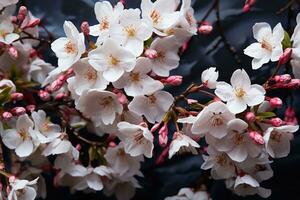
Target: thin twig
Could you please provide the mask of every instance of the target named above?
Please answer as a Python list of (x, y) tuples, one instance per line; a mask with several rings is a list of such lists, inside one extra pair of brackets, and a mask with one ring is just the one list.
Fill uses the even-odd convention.
[(287, 4), (275, 13), (279, 15), (280, 14), (281, 14), (290, 8), (293, 4), (295, 0), (289, 0)]

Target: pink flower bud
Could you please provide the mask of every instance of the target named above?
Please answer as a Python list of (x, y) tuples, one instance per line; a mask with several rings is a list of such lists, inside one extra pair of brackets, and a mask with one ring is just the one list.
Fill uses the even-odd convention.
[(18, 55), (18, 51), (14, 46), (10, 46), (8, 49), (8, 54), (9, 54), (11, 58), (16, 59), (17, 59), (19, 54)]
[(152, 49), (146, 49), (144, 54), (147, 58), (152, 59), (154, 59), (158, 57), (158, 52), (156, 50)]
[(292, 48), (286, 48), (283, 53), (280, 57), (278, 62), (280, 62), (277, 64), (282, 65), (286, 63), (290, 60), (292, 52)]
[(273, 97), (275, 98), (272, 98), (269, 100), (271, 107), (276, 108), (277, 108), (281, 107), (283, 103), (281, 99), (277, 97)]
[(114, 89), (113, 91), (117, 96), (119, 102), (123, 105), (127, 104), (128, 102), (128, 100), (126, 96), (122, 91), (118, 89)]
[(64, 92), (61, 92), (57, 94), (56, 95), (54, 98), (56, 101), (59, 101), (63, 99), (66, 95)]
[(293, 79), (290, 81), (291, 82), (287, 84), (286, 87), (287, 88), (291, 89), (295, 89), (299, 87), (300, 85), (300, 79)]
[(11, 109), (11, 113), (14, 115), (18, 116), (26, 113), (26, 109), (23, 107), (13, 107), (15, 108)]
[(13, 116), (12, 113), (8, 112), (3, 112), (2, 115), (3, 120), (6, 121), (10, 120)]
[(113, 148), (117, 146), (115, 142), (111, 141), (112, 142), (109, 142), (108, 146)]
[(40, 24), (41, 20), (39, 18), (35, 18), (31, 20), (30, 20), (26, 27), (27, 28), (32, 28)]
[(249, 122), (251, 123), (256, 121), (256, 117), (254, 113), (252, 112), (247, 112), (245, 116), (245, 119)]
[(9, 177), (9, 181), (10, 183), (15, 182), (17, 178), (13, 175), (12, 175), (10, 176)]
[(205, 34), (206, 35), (211, 33), (213, 29), (212, 25), (208, 22), (204, 21), (206, 22), (202, 22), (198, 29), (198, 32), (202, 34)]
[(38, 96), (39, 96), (41, 100), (46, 101), (50, 100), (50, 95), (47, 91), (41, 90), (38, 92)]
[(126, 1), (127, 0), (119, 0), (119, 2), (123, 4), (125, 7)]
[(79, 151), (80, 151), (82, 147), (81, 146), (80, 144), (77, 144), (75, 148)]
[(87, 35), (85, 36), (89, 35), (90, 31), (90, 27), (88, 22), (87, 21), (83, 21), (85, 22), (82, 22), (81, 27), (81, 31), (85, 34), (83, 35)]
[(32, 58), (38, 57), (37, 56), (38, 54), (36, 50), (34, 49), (30, 49), (29, 57)]
[(161, 82), (165, 84), (175, 86), (179, 86), (182, 82), (182, 78), (184, 77), (177, 75), (173, 75), (175, 76), (171, 76), (165, 79), (161, 79)]
[(249, 131), (249, 136), (258, 144), (259, 144), (263, 145), (264, 143), (264, 141), (262, 135), (255, 131), (251, 131), (250, 133)]
[(269, 119), (271, 120), (269, 121), (272, 126), (277, 127), (281, 126), (283, 123), (283, 121), (279, 118), (271, 118), (273, 119)]
[(161, 135), (167, 136), (168, 134), (168, 129), (167, 124), (165, 124), (160, 128), (159, 133)]
[[(74, 69), (73, 68), (69, 68), (66, 73), (67, 78), (68, 77), (73, 75), (74, 73)], [(66, 78), (65, 77), (65, 79), (66, 79)]]
[(36, 106), (32, 104), (31, 105), (27, 105), (26, 108), (27, 111), (29, 112), (33, 112), (36, 108)]
[(167, 136), (159, 135), (159, 144), (161, 147), (165, 147), (166, 146), (168, 141), (168, 137)]
[(21, 6), (19, 9), (17, 16), (17, 21), (18, 19), (19, 23), (22, 23), (27, 15), (28, 12), (26, 7), (25, 6)]
[(65, 81), (65, 79), (60, 76), (57, 80), (53, 81), (51, 85), (50, 84), (51, 92), (53, 92), (59, 90), (63, 85)]
[(249, 4), (245, 4), (243, 8), (243, 13), (246, 13), (250, 11), (251, 7)]
[(152, 128), (151, 129), (152, 134), (153, 133), (160, 127), (161, 123), (158, 123), (154, 124)]
[(189, 41), (186, 42), (185, 41), (181, 48), (181, 52), (183, 53), (188, 49), (189, 45)]
[(24, 97), (25, 96), (21, 93), (16, 92), (11, 94), (11, 99), (14, 101), (19, 101), (23, 99)]
[(169, 150), (169, 146), (167, 146), (162, 152), (159, 156), (156, 161), (155, 160), (156, 165), (162, 164), (164, 162), (168, 155)]

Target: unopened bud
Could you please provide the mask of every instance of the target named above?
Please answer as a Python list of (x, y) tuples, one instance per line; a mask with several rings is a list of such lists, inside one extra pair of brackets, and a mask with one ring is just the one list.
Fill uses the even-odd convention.
[(243, 13), (246, 13), (250, 11), (251, 7), (249, 4), (245, 4), (243, 7)]
[(35, 58), (38, 54), (36, 50), (34, 49), (30, 49), (29, 56), (31, 58)]
[(10, 120), (13, 116), (12, 113), (8, 112), (3, 112), (2, 115), (3, 120), (6, 121)]
[(27, 105), (26, 108), (27, 111), (29, 112), (33, 112), (36, 108), (36, 106), (32, 104), (31, 105)]
[(283, 53), (279, 58), (278, 64), (281, 65), (285, 64), (290, 60), (292, 52), (292, 48), (286, 48)]
[(202, 22), (198, 29), (198, 32), (202, 34), (210, 34), (212, 32), (213, 28), (213, 27), (210, 23), (205, 21), (206, 22)]
[(161, 82), (165, 84), (175, 86), (179, 86), (182, 82), (182, 78), (184, 77), (177, 75), (173, 75), (175, 76), (171, 76), (165, 79), (162, 79)]
[(167, 136), (168, 134), (168, 129), (167, 124), (165, 124), (160, 128), (159, 133), (161, 135)]
[(80, 151), (82, 147), (81, 146), (80, 144), (77, 144), (75, 148), (79, 151)]
[(57, 80), (53, 81), (51, 85), (50, 84), (51, 92), (53, 92), (59, 90), (63, 85), (65, 81), (63, 78), (62, 80), (60, 76)]
[(159, 135), (159, 144), (161, 147), (165, 147), (166, 146), (168, 141), (168, 137), (167, 136)]
[(110, 146), (108, 147), (112, 147), (112, 148), (117, 146), (115, 142), (111, 141), (111, 143), (110, 141), (108, 145)]
[(245, 116), (246, 121), (250, 122), (251, 123), (256, 121), (256, 117), (254, 113), (252, 112), (247, 112)]
[(28, 12), (26, 7), (25, 6), (21, 6), (19, 9), (17, 16), (17, 21), (18, 19), (19, 23), (22, 23), (27, 15)]
[(283, 123), (283, 121), (279, 118), (271, 118), (273, 119), (269, 119), (271, 120), (269, 121), (272, 126), (277, 127), (281, 126)]
[(118, 99), (119, 102), (123, 105), (127, 104), (128, 102), (128, 100), (126, 96), (121, 90), (115, 89), (113, 91), (116, 95)]
[(153, 133), (160, 127), (161, 123), (158, 123), (154, 124), (152, 128), (151, 129), (152, 134)]
[(263, 145), (264, 143), (264, 141), (262, 135), (255, 131), (251, 131), (249, 134), (250, 137), (258, 144), (259, 144)]
[(43, 90), (39, 90), (38, 95), (39, 96), (41, 100), (46, 101), (50, 100), (50, 94), (48, 92)]
[(11, 113), (17, 116), (21, 115), (26, 113), (26, 109), (23, 107), (13, 107), (15, 108), (11, 109)]
[(28, 28), (32, 28), (40, 24), (41, 20), (38, 18), (37, 18), (30, 20), (30, 21), (27, 25), (26, 27)]
[(23, 99), (24, 97), (25, 96), (21, 93), (16, 92), (11, 94), (11, 99), (14, 101), (19, 101)]
[(63, 99), (66, 95), (64, 92), (59, 92), (61, 93), (56, 94), (54, 98), (56, 101), (59, 101)]
[(82, 22), (81, 27), (81, 31), (85, 34), (83, 35), (87, 35), (85, 36), (89, 35), (90, 31), (90, 27), (88, 22), (87, 21), (83, 21), (85, 22)]
[(300, 85), (300, 79), (292, 79), (286, 86), (286, 88), (293, 89), (295, 89), (299, 87)]
[(152, 59), (154, 59), (158, 57), (158, 52), (156, 50), (152, 49), (146, 49), (144, 54), (147, 58)]
[(277, 97), (273, 97), (275, 98), (272, 98), (269, 100), (271, 107), (276, 108), (277, 108), (281, 107), (283, 103), (281, 99)]
[(17, 59), (19, 54), (18, 55), (18, 51), (14, 46), (10, 46), (8, 49), (8, 54), (9, 54), (11, 58), (16, 59)]

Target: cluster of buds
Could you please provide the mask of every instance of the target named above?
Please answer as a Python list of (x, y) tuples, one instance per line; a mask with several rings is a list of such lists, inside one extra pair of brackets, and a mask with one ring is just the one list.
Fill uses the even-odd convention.
[(285, 74), (281, 75), (277, 75), (275, 76), (269, 81), (268, 86), (272, 89), (296, 89), (300, 87), (300, 79), (290, 78), (292, 77), (288, 74)]

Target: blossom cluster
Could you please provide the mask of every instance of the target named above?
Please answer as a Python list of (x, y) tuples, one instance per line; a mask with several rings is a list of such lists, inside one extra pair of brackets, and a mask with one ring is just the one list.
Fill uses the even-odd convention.
[[(285, 157), (290, 153), (290, 142), (299, 127), (292, 107), (286, 108), (284, 120), (277, 116), (276, 109), (282, 107), (283, 103), (280, 98), (268, 96), (269, 90), (284, 89), (296, 89), (300, 87), (299, 25), (296, 26), (294, 33), (290, 38), (279, 22), (273, 29), (266, 23), (258, 23), (253, 26), (253, 34), (257, 42), (252, 44), (244, 50), (245, 54), (253, 58), (251, 67), (255, 70), (270, 61), (278, 62), (274, 73), (263, 85), (252, 84), (250, 78), (244, 69), (238, 69), (233, 72), (229, 83), (219, 80), (219, 73), (214, 66), (204, 70), (199, 78), (199, 84), (193, 83), (178, 97), (164, 90), (166, 86), (179, 86), (182, 82), (182, 75), (172, 75), (171, 71), (179, 66), (180, 52), (184, 51), (190, 38), (198, 32), (208, 34), (213, 30), (210, 24), (196, 21), (190, 0), (142, 0), (140, 9), (125, 9), (124, 4), (120, 2), (114, 5), (107, 1), (97, 2), (94, 7), (97, 23), (93, 25), (83, 21), (79, 29), (70, 21), (65, 21), (63, 25), (65, 36), (52, 41), (53, 36), (33, 14), (22, 5), (14, 17), (16, 1), (0, 1), (0, 60), (1, 78), (0, 82), (1, 144), (2, 149), (10, 150), (9, 156), (3, 156), (4, 150), (0, 155), (0, 174), (8, 179), (0, 188), (5, 188), (0, 195), (10, 200), (24, 199), (32, 200), (38, 197), (46, 198), (46, 184), (41, 172), (50, 171), (55, 173), (53, 181), (55, 186), (68, 186), (71, 192), (82, 191), (88, 192), (101, 191), (108, 196), (115, 195), (118, 200), (131, 199), (135, 194), (136, 188), (142, 188), (138, 180), (144, 176), (141, 170), (142, 163), (152, 158), (156, 159), (156, 165), (162, 164), (167, 158), (188, 153), (203, 157), (202, 170), (210, 170), (212, 179), (225, 179), (226, 186), (236, 194), (242, 196), (258, 194), (263, 197), (270, 197), (271, 191), (262, 187), (259, 183), (273, 177), (271, 166), (273, 159)], [(182, 188), (176, 195), (165, 199), (211, 199), (206, 187)], [(57, 58), (57, 68), (43, 60), (43, 48), (51, 48)], [(282, 66), (290, 61), (294, 74), (278, 74)], [(188, 97), (193, 93), (206, 95), (210, 98), (209, 102)], [(253, 6), (254, 1), (246, 1), (247, 7)]]

